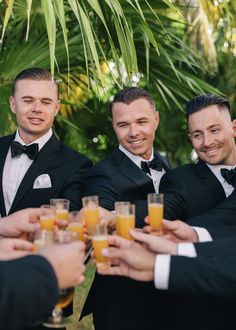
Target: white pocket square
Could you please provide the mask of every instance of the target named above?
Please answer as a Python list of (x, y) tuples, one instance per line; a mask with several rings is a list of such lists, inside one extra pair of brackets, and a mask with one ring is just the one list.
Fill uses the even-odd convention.
[(37, 189), (48, 188), (52, 187), (51, 180), (48, 174), (43, 174), (39, 176), (35, 179), (33, 187), (33, 189)]

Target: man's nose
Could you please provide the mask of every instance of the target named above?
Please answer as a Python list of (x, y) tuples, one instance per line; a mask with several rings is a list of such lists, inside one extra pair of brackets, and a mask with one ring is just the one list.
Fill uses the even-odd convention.
[(204, 146), (210, 146), (213, 142), (213, 138), (211, 134), (207, 133), (205, 134), (204, 135), (203, 140)]
[(41, 107), (42, 105), (40, 101), (41, 100), (36, 100), (34, 103), (34, 105), (32, 111), (36, 112), (40, 112), (41, 111)]
[(137, 136), (139, 133), (138, 129), (136, 125), (132, 125), (132, 123), (129, 128), (129, 135), (132, 136)]

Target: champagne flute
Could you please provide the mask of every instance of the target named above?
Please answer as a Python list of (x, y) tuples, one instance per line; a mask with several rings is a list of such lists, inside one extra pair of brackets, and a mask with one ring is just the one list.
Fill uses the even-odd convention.
[(73, 211), (69, 213), (68, 227), (67, 230), (69, 231), (76, 232), (78, 236), (78, 240), (83, 241), (84, 241), (84, 236), (83, 238), (84, 232), (84, 222), (79, 211)]
[(70, 201), (67, 199), (57, 198), (55, 199), (50, 199), (50, 205), (54, 206), (56, 210), (56, 218), (58, 221), (58, 225), (60, 229), (65, 230), (66, 230), (69, 216), (69, 209)]
[(92, 229), (94, 225), (99, 223), (99, 203), (98, 196), (86, 196), (82, 198), (83, 208), (86, 225), (89, 236), (91, 236), (92, 232)]
[[(71, 322), (70, 320), (63, 318), (63, 313), (62, 308), (66, 307), (67, 306), (72, 302), (74, 294), (74, 287), (70, 287), (68, 288), (59, 290), (59, 298), (52, 312), (51, 316), (46, 322), (42, 322), (45, 327), (54, 328), (64, 328), (67, 324)], [(58, 244), (66, 244), (77, 240), (77, 234), (76, 232), (60, 230), (55, 233), (55, 243)]]
[(152, 229), (152, 232), (160, 237), (163, 233), (162, 228), (163, 210), (164, 198), (163, 194), (159, 193), (151, 193), (147, 195), (148, 203), (148, 209), (149, 219), (150, 225)]

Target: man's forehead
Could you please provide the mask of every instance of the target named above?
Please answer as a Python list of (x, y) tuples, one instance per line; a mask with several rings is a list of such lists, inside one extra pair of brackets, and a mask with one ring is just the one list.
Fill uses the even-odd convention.
[(58, 87), (54, 81), (48, 80), (43, 80), (25, 79), (21, 79), (23, 80), (18, 80), (15, 85), (15, 93), (19, 94), (30, 95), (32, 94), (30, 93), (37, 94), (44, 94), (46, 91), (49, 95), (53, 92), (58, 93)]

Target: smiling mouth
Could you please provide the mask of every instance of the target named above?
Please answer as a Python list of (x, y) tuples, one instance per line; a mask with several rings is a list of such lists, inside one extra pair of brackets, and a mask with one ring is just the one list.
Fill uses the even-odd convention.
[(131, 144), (138, 145), (142, 143), (143, 141), (143, 139), (138, 139), (140, 140), (127, 141)]
[(202, 151), (207, 155), (211, 155), (216, 153), (219, 149), (220, 148), (213, 148), (215, 149), (206, 150)]
[(43, 121), (43, 119), (39, 118), (31, 117), (33, 118), (28, 118), (32, 123), (37, 124), (44, 122)]

